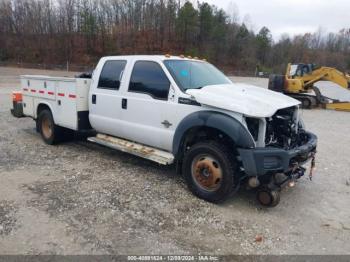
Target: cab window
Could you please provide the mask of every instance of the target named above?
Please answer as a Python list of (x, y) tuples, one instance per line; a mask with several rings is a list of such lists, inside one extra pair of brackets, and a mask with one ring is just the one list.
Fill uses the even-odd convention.
[(107, 61), (104, 65), (100, 75), (98, 86), (98, 88), (106, 89), (119, 90), (121, 80), (124, 69), (125, 69), (126, 61), (119, 61), (115, 60), (113, 61)]
[(155, 62), (147, 61), (139, 61), (135, 63), (131, 77), (129, 87), (129, 92), (143, 93), (149, 95), (155, 99), (167, 100), (170, 87), (170, 82), (159, 64)]

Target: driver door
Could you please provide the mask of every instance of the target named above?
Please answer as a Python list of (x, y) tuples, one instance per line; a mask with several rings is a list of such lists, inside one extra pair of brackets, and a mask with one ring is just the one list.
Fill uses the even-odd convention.
[(176, 104), (173, 99), (169, 100), (170, 81), (169, 80), (159, 63), (152, 61), (136, 61), (131, 74), (128, 90), (124, 94), (122, 100), (122, 115), (124, 135), (127, 139), (140, 143), (165, 150), (172, 151), (172, 140), (176, 126), (173, 122), (176, 114)]

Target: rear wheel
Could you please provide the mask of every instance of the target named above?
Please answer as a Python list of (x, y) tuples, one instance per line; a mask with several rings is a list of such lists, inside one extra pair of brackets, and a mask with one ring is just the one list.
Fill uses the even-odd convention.
[(228, 198), (235, 188), (234, 177), (236, 170), (236, 162), (232, 151), (230, 152), (227, 147), (215, 142), (201, 142), (191, 147), (184, 157), (183, 166), (183, 173), (189, 188), (194, 195), (211, 202), (219, 202)]
[(45, 109), (40, 112), (37, 119), (37, 126), (43, 139), (47, 144), (52, 145), (60, 141), (62, 131), (61, 128), (55, 125), (52, 115), (50, 111)]

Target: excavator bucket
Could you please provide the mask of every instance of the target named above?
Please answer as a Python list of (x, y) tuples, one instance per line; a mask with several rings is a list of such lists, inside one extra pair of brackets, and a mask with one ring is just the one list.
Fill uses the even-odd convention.
[(326, 109), (330, 109), (340, 111), (345, 111), (350, 112), (350, 102), (337, 102), (335, 103), (331, 103), (325, 104)]

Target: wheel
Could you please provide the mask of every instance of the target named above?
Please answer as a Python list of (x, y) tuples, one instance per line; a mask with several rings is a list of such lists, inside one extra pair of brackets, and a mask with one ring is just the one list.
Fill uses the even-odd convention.
[(41, 135), (45, 143), (52, 145), (56, 143), (60, 140), (62, 132), (61, 128), (55, 125), (52, 115), (50, 111), (45, 109), (39, 113), (37, 120), (37, 126), (39, 129)]
[(263, 187), (264, 188), (260, 188), (257, 193), (257, 199), (259, 203), (263, 206), (268, 207), (274, 207), (278, 205), (280, 201), (280, 192), (275, 190), (273, 190)]
[(200, 198), (215, 203), (223, 201), (228, 198), (235, 188), (234, 179), (237, 164), (232, 151), (228, 150), (227, 147), (215, 142), (201, 142), (191, 147), (186, 153), (184, 157), (182, 171), (191, 192)]
[(301, 101), (302, 104), (302, 108), (305, 109), (311, 109), (312, 105), (312, 104), (311, 100), (307, 98), (303, 98)]

